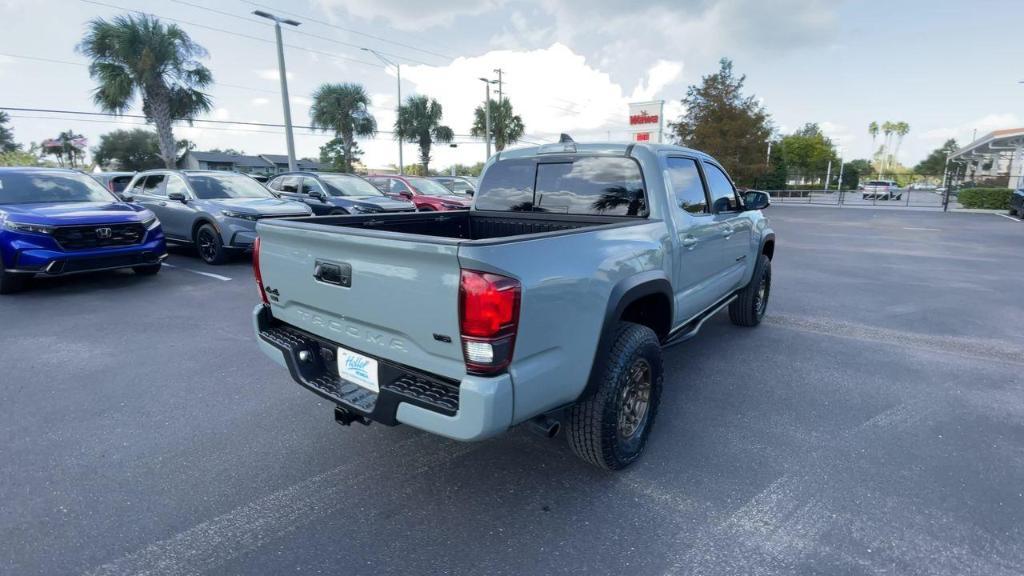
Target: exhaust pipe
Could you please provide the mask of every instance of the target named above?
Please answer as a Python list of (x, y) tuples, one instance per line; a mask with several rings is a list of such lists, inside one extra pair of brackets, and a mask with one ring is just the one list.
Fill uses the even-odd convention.
[(551, 439), (558, 435), (560, 428), (560, 422), (546, 415), (542, 415), (534, 418), (529, 421), (530, 429), (534, 432), (546, 438)]

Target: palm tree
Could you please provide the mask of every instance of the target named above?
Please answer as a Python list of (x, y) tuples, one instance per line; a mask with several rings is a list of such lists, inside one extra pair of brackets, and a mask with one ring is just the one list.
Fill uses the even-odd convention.
[(344, 172), (352, 172), (352, 154), (356, 136), (371, 137), (377, 133), (376, 119), (367, 111), (372, 101), (361, 85), (352, 83), (328, 84), (320, 86), (313, 94), (313, 103), (310, 109), (311, 125), (317, 128), (334, 131), (336, 137), (341, 139), (342, 143)]
[(894, 148), (893, 157), (894, 159), (898, 157), (898, 153), (904, 137), (909, 133), (910, 127), (908, 123), (903, 121), (895, 123), (894, 130), (896, 137), (896, 143)]
[(396, 139), (410, 143), (418, 144), (420, 151), (420, 158), (425, 176), (429, 173), (430, 150), (433, 142), (450, 143), (454, 136), (452, 129), (441, 124), (443, 114), (441, 105), (435, 100), (423, 95), (418, 95), (407, 98), (405, 105), (401, 108), (394, 127)]
[(872, 139), (872, 144), (871, 149), (875, 151), (875, 145), (877, 137), (879, 133), (879, 126), (876, 121), (872, 121), (868, 127), (868, 132)]
[(882, 169), (883, 173), (888, 167), (889, 161), (889, 148), (892, 135), (895, 130), (896, 124), (886, 120), (882, 125), (882, 130), (885, 137), (883, 145), (882, 162)]
[[(507, 98), (503, 98), (500, 103), (493, 100), (489, 101), (492, 135), (496, 149), (499, 153), (508, 146), (518, 141), (525, 134), (525, 127), (520, 116), (514, 113), (511, 103)], [(474, 123), (471, 130), (472, 135), (478, 137), (486, 137), (486, 118), (484, 109), (482, 105), (476, 108), (474, 112)]]
[(143, 114), (156, 126), (161, 157), (167, 168), (175, 168), (176, 146), (172, 126), (174, 120), (190, 120), (211, 109), (211, 99), (202, 89), (212, 84), (212, 73), (196, 59), (207, 56), (206, 50), (191, 40), (187, 33), (174, 24), (165, 24), (156, 18), (146, 15), (122, 15), (109, 21), (99, 18), (92, 20), (78, 50), (93, 60), (89, 68), (90, 76), (99, 83), (93, 94), (94, 102), (103, 110), (119, 114), (129, 110), (136, 96), (141, 97)]

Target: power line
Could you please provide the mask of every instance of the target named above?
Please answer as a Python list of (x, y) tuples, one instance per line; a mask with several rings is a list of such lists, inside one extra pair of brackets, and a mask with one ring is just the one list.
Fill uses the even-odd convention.
[(239, 0), (242, 2), (257, 7), (269, 9), (324, 26), (373, 39), (382, 42), (388, 43), (440, 57), (454, 60), (454, 56), (428, 50), (382, 37), (370, 34), (353, 29), (347, 28), (320, 20), (311, 16), (283, 10), (278, 7), (270, 6), (249, 0)]
[[(225, 11), (196, 4), (183, 0), (172, 0), (173, 2), (198, 9), (238, 19), (263, 26), (271, 26), (273, 25), (255, 19)], [(300, 35), (354, 48), (361, 48), (361, 46), (327, 37), (314, 34), (297, 29), (291, 29), (288, 34)], [(432, 64), (411, 58), (384, 52), (381, 53), (394, 58), (425, 65), (432, 66)]]
[[(160, 15), (153, 13), (107, 3), (96, 0), (79, 0), (81, 2), (135, 13), (162, 19), (190, 26), (207, 29), (221, 33), (245, 38), (265, 43), (276, 44), (274, 40), (259, 37), (189, 21)], [(378, 64), (365, 61), (341, 55), (290, 44), (283, 44), (288, 48), (359, 64), (375, 68), (379, 68)]]

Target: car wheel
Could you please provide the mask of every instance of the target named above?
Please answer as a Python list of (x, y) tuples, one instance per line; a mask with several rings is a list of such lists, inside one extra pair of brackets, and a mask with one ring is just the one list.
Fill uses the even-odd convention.
[(729, 310), (730, 319), (735, 325), (749, 327), (758, 326), (766, 311), (769, 299), (771, 286), (771, 261), (766, 255), (761, 254), (751, 279), (747, 286), (740, 291), (737, 298), (730, 303)]
[(223, 264), (227, 258), (227, 254), (222, 242), (220, 235), (212, 225), (208, 224), (203, 224), (196, 232), (195, 239), (195, 243), (199, 256), (207, 263), (213, 265)]
[(28, 277), (23, 275), (8, 273), (0, 264), (0, 294), (12, 294), (24, 290), (27, 284)]
[(573, 406), (570, 410), (567, 437), (572, 450), (581, 459), (604, 469), (615, 470), (624, 468), (639, 458), (645, 447), (657, 413), (663, 382), (662, 350), (657, 336), (650, 327), (624, 321), (617, 326), (610, 353), (596, 387), (590, 395)]
[(160, 272), (162, 267), (162, 263), (158, 263), (150, 265), (136, 266), (132, 268), (135, 274), (145, 276), (150, 276), (155, 275)]

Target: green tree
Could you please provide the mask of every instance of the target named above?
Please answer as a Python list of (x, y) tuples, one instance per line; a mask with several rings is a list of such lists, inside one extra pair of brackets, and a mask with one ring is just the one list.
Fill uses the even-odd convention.
[(108, 21), (100, 18), (89, 21), (87, 34), (78, 47), (79, 51), (91, 59), (90, 76), (99, 83), (93, 94), (94, 102), (103, 110), (120, 114), (130, 109), (136, 97), (141, 98), (143, 114), (156, 126), (161, 157), (166, 168), (175, 168), (176, 146), (172, 126), (175, 120), (190, 120), (211, 109), (211, 99), (202, 89), (212, 84), (212, 73), (196, 59), (207, 56), (206, 50), (192, 40), (184, 31), (174, 24), (166, 25), (156, 18), (146, 15), (122, 15)]
[(833, 161), (833, 173), (838, 174), (837, 156), (833, 143), (821, 131), (819, 126), (814, 123), (809, 123), (792, 134), (782, 137), (779, 146), (781, 154), (791, 175), (798, 175), (806, 179), (810, 177), (815, 179), (819, 176), (823, 179), (826, 173), (829, 162)]
[(211, 148), (209, 152), (236, 156), (245, 155), (244, 150), (240, 150), (232, 148)]
[(93, 151), (93, 158), (96, 163), (102, 166), (109, 166), (115, 163), (119, 169), (129, 171), (139, 171), (161, 167), (163, 163), (160, 153), (159, 139), (154, 131), (138, 128), (130, 130), (117, 130), (100, 136), (100, 143)]
[(59, 166), (64, 167), (76, 168), (84, 160), (85, 150), (85, 140), (83, 135), (74, 133), (72, 129), (63, 132), (55, 139), (44, 141), (41, 147), (42, 154), (47, 155), (52, 155), (57, 158)]
[[(483, 162), (478, 162), (472, 165), (465, 165), (456, 163), (454, 166), (456, 175), (461, 176), (479, 177), (482, 171), (484, 164)], [(442, 175), (451, 175), (451, 167), (450, 167), (442, 171)]]
[(451, 128), (441, 124), (443, 113), (441, 103), (424, 95), (418, 95), (407, 98), (405, 105), (401, 107), (394, 127), (396, 139), (418, 145), (420, 150), (420, 159), (424, 174), (429, 174), (430, 151), (433, 143), (449, 143), (454, 139), (454, 134)]
[(947, 156), (956, 151), (959, 147), (955, 139), (948, 139), (942, 146), (934, 150), (923, 160), (916, 165), (913, 170), (916, 174), (923, 175), (934, 175), (941, 176), (945, 170)]
[(363, 153), (358, 144), (354, 143), (347, 155), (343, 139), (338, 136), (320, 147), (319, 162), (326, 166), (328, 170), (346, 172), (350, 172), (353, 164), (359, 161)]
[(851, 190), (857, 188), (862, 177), (869, 177), (873, 171), (872, 166), (870, 161), (866, 159), (857, 159), (845, 163), (842, 170), (843, 174), (841, 185), (844, 189)]
[[(525, 126), (520, 116), (515, 114), (508, 98), (502, 98), (501, 102), (489, 101), (491, 128), (491, 135), (496, 151), (500, 152), (510, 145), (515, 143), (521, 139), (525, 132)], [(471, 131), (471, 135), (482, 138), (486, 136), (486, 114), (482, 105), (474, 109), (474, 121)]]
[(746, 75), (735, 76), (731, 60), (723, 58), (717, 73), (703, 77), (700, 85), (691, 85), (682, 101), (687, 112), (674, 123), (670, 123), (669, 127), (678, 143), (704, 151), (722, 162), (733, 178), (741, 185), (749, 185), (760, 175), (766, 172), (766, 148), (773, 131), (770, 116), (754, 95), (746, 96), (742, 93)]
[(333, 131), (336, 137), (341, 139), (343, 152), (343, 172), (352, 172), (353, 148), (356, 136), (371, 137), (377, 133), (376, 119), (367, 111), (371, 104), (371, 100), (362, 85), (351, 83), (341, 83), (339, 84), (323, 84), (313, 94), (313, 103), (310, 109), (311, 124), (315, 127), (327, 131)]
[(4, 153), (17, 151), (21, 148), (20, 144), (16, 143), (14, 139), (13, 132), (7, 125), (9, 121), (9, 116), (5, 111), (0, 111), (0, 152)]
[(43, 165), (38, 156), (38, 149), (34, 147), (29, 151), (18, 149), (5, 152), (0, 152), (0, 166), (38, 166)]

